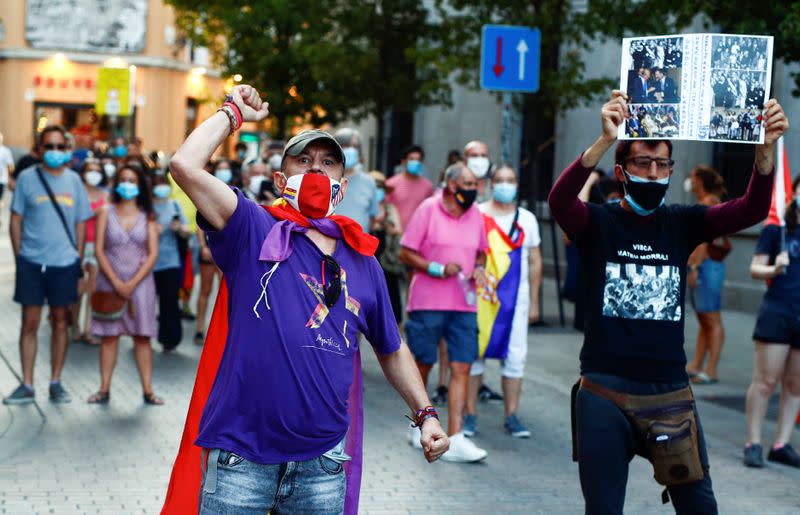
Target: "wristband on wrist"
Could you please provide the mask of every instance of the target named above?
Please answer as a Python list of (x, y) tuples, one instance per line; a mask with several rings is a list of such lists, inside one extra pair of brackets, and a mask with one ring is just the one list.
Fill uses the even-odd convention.
[(232, 134), (238, 129), (237, 120), (232, 108), (227, 105), (222, 105), (218, 110), (218, 112), (222, 112), (228, 117), (230, 134)]
[(424, 408), (417, 410), (413, 417), (413, 418), (406, 415), (406, 418), (412, 421), (413, 427), (421, 427), (425, 420), (430, 418), (434, 418), (439, 419), (438, 412), (434, 407), (429, 405)]
[(241, 112), (238, 106), (234, 102), (226, 101), (222, 106), (230, 108), (236, 119), (237, 125), (237, 129), (242, 126), (243, 120)]
[(444, 277), (445, 269), (445, 265), (434, 261), (431, 261), (428, 266), (427, 273), (432, 276), (439, 278)]

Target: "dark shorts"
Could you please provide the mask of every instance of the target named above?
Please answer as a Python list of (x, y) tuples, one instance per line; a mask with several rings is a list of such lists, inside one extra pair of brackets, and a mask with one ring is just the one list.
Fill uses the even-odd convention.
[(435, 364), (437, 360), (439, 342), (443, 337), (447, 345), (449, 360), (453, 362), (472, 363), (478, 358), (478, 333), (476, 313), (452, 311), (412, 311), (405, 325), (406, 336), (410, 349), (418, 361), (430, 365)]
[(762, 305), (758, 316), (753, 334), (753, 339), (764, 343), (781, 344), (786, 344), (795, 349), (800, 349), (800, 317), (792, 314), (783, 309), (778, 310), (771, 306), (769, 301), (765, 301)]
[(14, 302), (24, 305), (42, 306), (46, 304), (55, 307), (68, 306), (77, 302), (77, 285), (80, 273), (80, 266), (79, 262), (69, 266), (61, 267), (43, 266), (29, 261), (19, 256), (16, 261), (16, 272)]

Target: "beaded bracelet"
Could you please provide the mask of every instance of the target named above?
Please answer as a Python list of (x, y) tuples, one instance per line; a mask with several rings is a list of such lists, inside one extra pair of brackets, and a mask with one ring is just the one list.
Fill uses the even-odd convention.
[(218, 109), (218, 112), (222, 112), (228, 117), (230, 134), (233, 134), (237, 129), (235, 116), (232, 111), (228, 106), (223, 106)]
[(241, 111), (235, 103), (226, 101), (222, 105), (222, 107), (226, 107), (230, 108), (236, 119), (237, 123), (237, 128), (242, 126), (243, 120)]
[(412, 421), (413, 427), (421, 427), (425, 420), (430, 418), (434, 418), (439, 419), (438, 412), (434, 407), (429, 405), (421, 409), (416, 412), (413, 418), (407, 416), (405, 417)]

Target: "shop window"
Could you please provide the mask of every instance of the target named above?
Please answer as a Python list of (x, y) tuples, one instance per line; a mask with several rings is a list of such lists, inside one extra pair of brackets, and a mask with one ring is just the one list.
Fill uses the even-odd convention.
[(754, 157), (752, 145), (748, 145), (732, 143), (713, 143), (713, 151), (712, 166), (721, 174), (725, 181), (726, 188), (728, 192), (728, 198), (734, 198), (742, 196), (745, 192), (750, 178)]
[(92, 104), (76, 104), (45, 102), (35, 102), (34, 107), (34, 132), (33, 136), (35, 141), (39, 133), (45, 126), (55, 124), (64, 126), (70, 132), (77, 135), (90, 135), (100, 141), (109, 141), (116, 137), (122, 137), (129, 141), (135, 133), (135, 108), (132, 116), (121, 116), (97, 115)]
[(187, 98), (185, 116), (185, 137), (188, 137), (191, 132), (193, 131), (197, 124), (198, 113), (199, 107), (199, 103), (197, 99), (191, 98)]

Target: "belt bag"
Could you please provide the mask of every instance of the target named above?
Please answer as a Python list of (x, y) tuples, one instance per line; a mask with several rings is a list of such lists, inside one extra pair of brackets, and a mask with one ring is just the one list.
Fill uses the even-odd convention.
[(129, 312), (133, 319), (133, 304), (129, 302), (115, 292), (96, 291), (91, 295), (90, 302), (92, 315), (95, 319), (107, 321), (119, 320), (125, 315), (126, 307)]
[(573, 459), (577, 460), (575, 412), (574, 403), (578, 389), (584, 389), (596, 395), (606, 398), (615, 404), (623, 411), (645, 443), (649, 460), (653, 464), (655, 480), (659, 483), (666, 486), (680, 485), (701, 480), (706, 476), (700, 460), (697, 424), (694, 399), (690, 387), (663, 394), (651, 395), (633, 395), (614, 391), (582, 377), (573, 389)]

